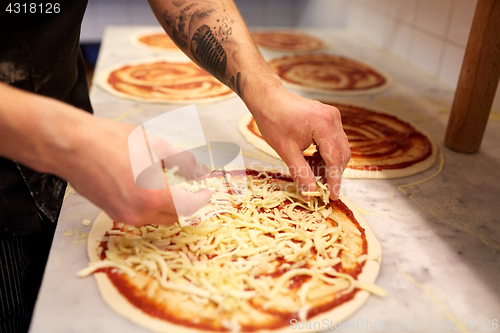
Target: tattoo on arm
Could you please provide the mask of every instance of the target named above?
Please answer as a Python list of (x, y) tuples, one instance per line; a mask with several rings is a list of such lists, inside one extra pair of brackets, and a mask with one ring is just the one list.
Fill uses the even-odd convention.
[(211, 30), (207, 25), (203, 25), (197, 29), (191, 40), (190, 49), (192, 54), (198, 63), (202, 64), (211, 74), (223, 82), (226, 76), (227, 55), (223, 47), (217, 40)]
[(169, 14), (166, 9), (163, 13), (163, 18), (165, 22), (167, 31), (170, 35), (175, 44), (182, 49), (186, 48), (188, 43), (188, 38), (185, 19), (181, 14), (177, 19)]
[(174, 0), (172, 3), (177, 7), (179, 7), (186, 3), (186, 0)]
[[(220, 23), (219, 29), (212, 30), (208, 25), (204, 24), (198, 27), (189, 42), (189, 31), (193, 18), (200, 19), (206, 17), (215, 10), (213, 9), (201, 9), (198, 3), (192, 3), (181, 9), (176, 16), (172, 15), (166, 9), (163, 13), (163, 18), (165, 22), (167, 32), (171, 35), (174, 42), (181, 48), (185, 50), (189, 47), (189, 49), (196, 62), (204, 68), (210, 73), (233, 90), (241, 97), (241, 72), (238, 72), (229, 79), (226, 74), (227, 62), (227, 56), (226, 51), (221, 43), (228, 39), (232, 33), (232, 29), (229, 24), (234, 22), (226, 16), (216, 21)], [(184, 0), (176, 0), (173, 4), (177, 7), (181, 7), (188, 1)]]
[(214, 76), (233, 90), (241, 97), (241, 72), (237, 72), (236, 77), (233, 75), (228, 81), (226, 77), (227, 56), (223, 47), (216, 38), (209, 27), (207, 25), (203, 25), (197, 29), (191, 40), (190, 49), (193, 56), (199, 64), (200, 64), (205, 68)]
[(227, 84), (232, 90), (236, 92), (238, 96), (242, 97), (241, 90), (241, 72), (237, 72), (236, 79), (235, 76), (232, 76)]

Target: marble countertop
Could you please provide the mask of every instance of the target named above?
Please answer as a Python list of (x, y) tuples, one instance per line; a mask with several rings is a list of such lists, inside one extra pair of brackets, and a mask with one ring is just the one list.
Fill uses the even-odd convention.
[[(329, 99), (344, 103), (354, 103), (392, 112), (423, 127), (437, 138), (441, 145), (436, 163), (429, 169), (415, 176), (384, 180), (344, 179), (342, 190), (363, 215), (381, 243), (383, 254), (381, 270), (376, 283), (389, 293), (386, 297), (371, 296), (363, 307), (346, 320), (343, 331), (376, 332), (383, 330), (401, 330), (413, 332), (443, 332), (447, 331), (480, 332), (488, 327), (493, 331), (492, 319), (500, 320), (500, 176), (500, 113), (492, 112), (480, 152), (476, 154), (459, 154), (444, 147), (443, 138), (453, 98), (453, 90), (368, 41), (348, 31), (305, 30), (329, 42), (328, 52), (348, 56), (371, 64), (392, 76), (395, 82), (391, 89), (376, 95)], [(94, 220), (101, 210), (69, 188), (66, 195), (30, 330), (31, 333), (110, 332), (146, 332), (115, 313), (102, 301), (92, 277), (80, 279), (75, 274), (87, 265), (86, 243), (90, 228), (82, 225), (84, 219)], [(247, 143), (237, 130), (237, 121), (249, 111), (240, 99), (236, 97), (214, 104), (196, 105), (208, 141), (231, 141), (241, 146), (246, 164), (275, 165), (280, 163)], [(91, 98), (96, 116), (117, 120), (136, 125), (180, 106), (142, 103), (117, 99), (94, 85), (91, 89)], [(166, 56), (160, 52), (151, 52), (134, 47), (130, 41), (132, 35), (152, 27), (108, 27), (104, 37), (95, 73), (120, 62)], [(277, 52), (262, 52), (267, 59), (281, 55)], [(311, 98), (319, 98), (319, 95), (298, 93)]]

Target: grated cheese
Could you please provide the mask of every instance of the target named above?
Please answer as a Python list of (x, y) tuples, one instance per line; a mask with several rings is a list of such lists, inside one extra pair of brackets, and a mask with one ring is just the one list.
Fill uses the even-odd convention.
[[(298, 294), (298, 305), (297, 312), (300, 320), (306, 321), (313, 300), (330, 295), (350, 293), (355, 287), (380, 295), (384, 294), (383, 290), (373, 285), (356, 281), (348, 274), (338, 272), (333, 268), (340, 263), (339, 250), (347, 250), (346, 239), (361, 234), (355, 227), (344, 232), (329, 202), (328, 187), (318, 182), (318, 192), (302, 192), (303, 195), (313, 196), (312, 200), (306, 202), (301, 195), (270, 181), (271, 177), (261, 172), (262, 179), (248, 178), (248, 186), (231, 184), (231, 194), (225, 184), (218, 178), (208, 178), (204, 183), (193, 181), (183, 185), (190, 192), (206, 186), (215, 192), (209, 204), (201, 211), (187, 217), (181, 217), (177, 224), (166, 226), (151, 225), (138, 227), (127, 226), (128, 233), (121, 231), (125, 225), (117, 225), (118, 229), (110, 230), (102, 241), (107, 243), (107, 248), (104, 252), (106, 260), (94, 262), (77, 274), (81, 277), (88, 275), (101, 268), (111, 267), (132, 277), (140, 271), (156, 279), (148, 286), (147, 296), (153, 298), (159, 288), (179, 292), (196, 303), (203, 304), (213, 303), (223, 318), (220, 325), (235, 332), (241, 329), (239, 322), (231, 316), (234, 311), (248, 309), (250, 299), (258, 298), (263, 300), (263, 308), (271, 308), (277, 304), (277, 296), (286, 295), (295, 278), (304, 277), (306, 282), (301, 284)], [(359, 263), (373, 259), (364, 254), (357, 259)], [(176, 177), (173, 169), (166, 173), (170, 177)], [(278, 270), (282, 273), (276, 277), (270, 276)], [(294, 203), (285, 205), (286, 200)], [(227, 180), (232, 178), (226, 173)]]

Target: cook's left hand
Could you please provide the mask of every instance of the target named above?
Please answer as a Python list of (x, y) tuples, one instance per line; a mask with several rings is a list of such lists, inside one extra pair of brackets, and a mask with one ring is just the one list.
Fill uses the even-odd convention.
[(292, 177), (302, 191), (316, 191), (316, 184), (313, 172), (303, 156), (303, 151), (315, 142), (325, 163), (327, 181), (330, 191), (330, 198), (336, 200), (339, 196), (342, 174), (351, 156), (348, 140), (343, 130), (340, 113), (337, 108), (296, 95), (283, 88), (279, 83), (267, 89), (256, 99), (249, 96), (245, 101), (254, 117), (263, 137), (279, 155), (288, 166)]

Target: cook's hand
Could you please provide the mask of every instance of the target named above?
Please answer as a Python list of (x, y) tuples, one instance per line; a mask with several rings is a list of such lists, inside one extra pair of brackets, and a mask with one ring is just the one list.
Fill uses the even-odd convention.
[[(87, 133), (82, 136), (77, 148), (72, 155), (66, 158), (70, 167), (63, 177), (69, 181), (75, 190), (107, 212), (110, 217), (118, 221), (133, 225), (156, 224), (171, 224), (177, 222), (178, 214), (189, 215), (208, 203), (213, 192), (205, 188), (195, 193), (190, 193), (175, 186), (164, 189), (148, 189), (139, 187), (134, 180), (129, 154), (128, 137), (134, 126), (124, 124), (105, 119), (93, 118), (88, 120), (91, 124), (76, 124), (76, 131), (82, 129)], [(191, 153), (176, 154), (176, 163), (185, 175), (189, 175), (191, 179), (197, 177), (192, 172), (201, 172), (199, 176), (206, 171), (199, 166)], [(155, 151), (165, 157), (178, 153), (179, 149), (159, 140), (155, 140), (151, 145)]]
[[(189, 215), (206, 204), (213, 193), (206, 189), (191, 194), (175, 186), (161, 190), (141, 188), (136, 184), (129, 155), (128, 139), (130, 134), (135, 127), (109, 120), (97, 118), (76, 108), (55, 100), (23, 91), (0, 83), (0, 95), (2, 99), (0, 106), (0, 142), (9, 142), (4, 145), (0, 144), (0, 156), (14, 160), (40, 172), (54, 174), (69, 181), (79, 193), (107, 212), (115, 220), (131, 224), (172, 224), (178, 219), (177, 214)], [(192, 179), (208, 172), (197, 164), (192, 154), (186, 153), (178, 154), (179, 150), (163, 141), (151, 136), (150, 144), (156, 154), (162, 158), (167, 157), (168, 167), (179, 164), (181, 174), (188, 178)]]
[(325, 162), (327, 181), (330, 191), (330, 198), (334, 200), (338, 199), (342, 174), (351, 156), (348, 141), (342, 127), (340, 114), (337, 108), (304, 98), (288, 91), (281, 87), (266, 91), (267, 96), (262, 96), (259, 103), (251, 102), (247, 104), (252, 112), (263, 137), (280, 156), (290, 169), (291, 175), (302, 191), (316, 191), (316, 185), (313, 172), (303, 156), (303, 150), (310, 146), (313, 141), (317, 144), (319, 151)]

